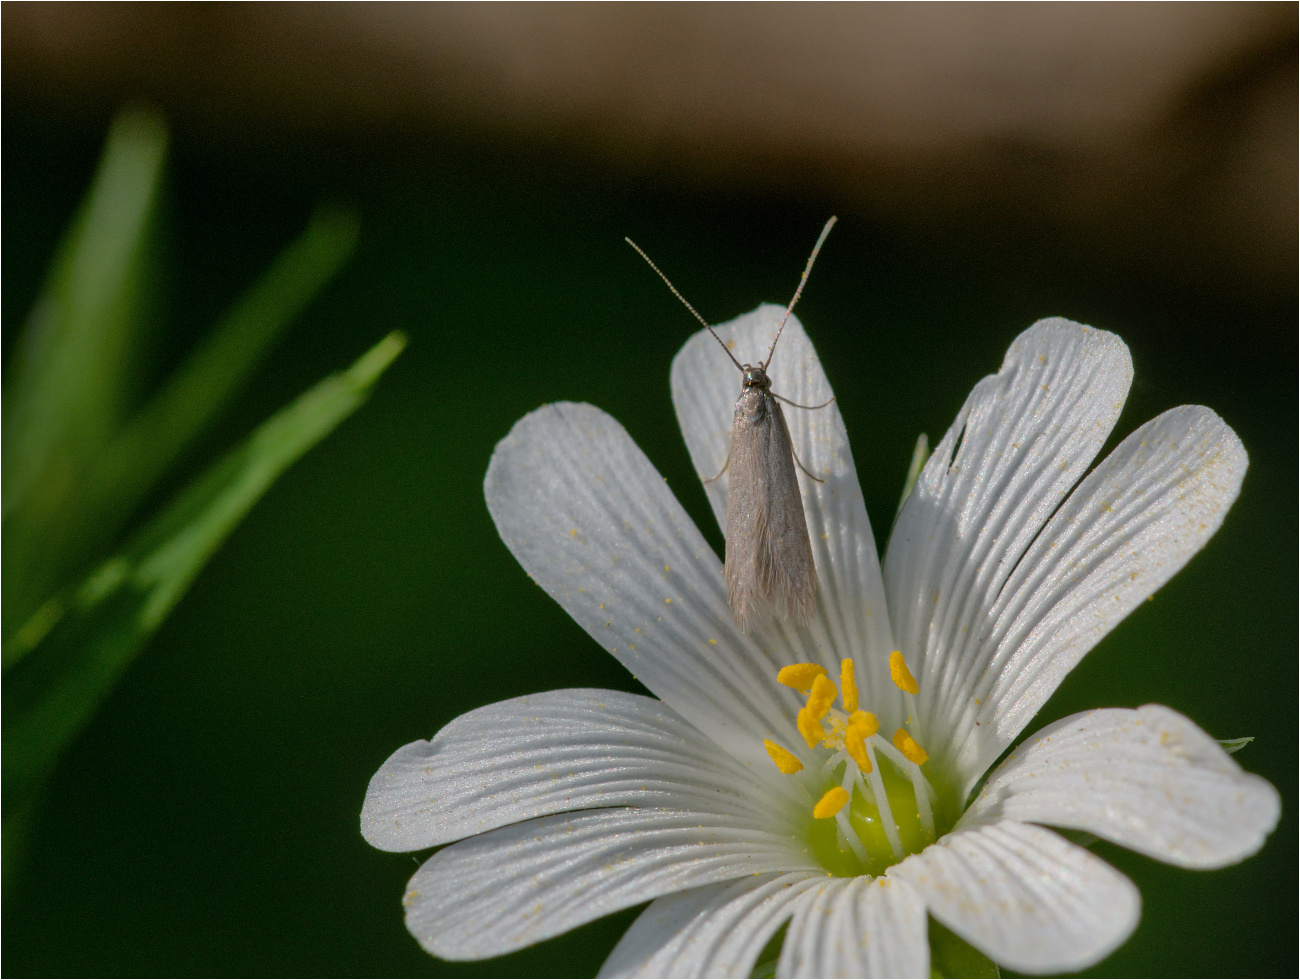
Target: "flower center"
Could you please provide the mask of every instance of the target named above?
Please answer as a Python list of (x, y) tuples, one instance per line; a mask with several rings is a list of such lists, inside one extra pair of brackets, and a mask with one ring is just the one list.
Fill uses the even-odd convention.
[[(879, 874), (908, 854), (918, 852), (936, 839), (935, 808), (939, 798), (923, 770), (929, 755), (902, 726), (897, 729), (891, 740), (880, 734), (877, 716), (859, 707), (853, 659), (843, 659), (838, 689), (823, 666), (807, 663), (786, 666), (779, 671), (778, 682), (808, 695), (795, 723), (809, 750), (798, 755), (768, 739), (764, 744), (780, 772), (791, 775), (810, 770), (802, 779), (813, 796), (808, 839), (818, 860), (834, 875)], [(890, 657), (891, 679), (905, 694), (910, 720), (915, 717), (913, 697), (920, 689), (897, 650)], [(843, 709), (833, 706), (838, 697)]]

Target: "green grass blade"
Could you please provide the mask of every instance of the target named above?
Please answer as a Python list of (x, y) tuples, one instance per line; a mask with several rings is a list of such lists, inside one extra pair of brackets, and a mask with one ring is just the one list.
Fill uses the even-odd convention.
[(60, 245), (39, 298), (17, 344), (6, 378), (3, 413), (3, 507), (5, 516), (30, 502), (39, 508), (56, 509), (80, 477), (79, 468), (110, 439), (124, 410), (125, 377), (140, 327), (140, 301), (145, 255), (162, 178), (168, 136), (161, 118), (146, 110), (128, 110), (118, 115), (111, 125), (97, 173), (78, 213)]
[(283, 330), (337, 273), (355, 249), (359, 223), (352, 212), (324, 206), (314, 214), (307, 228), (280, 256), (258, 282), (223, 316), (212, 333), (164, 385), (160, 391), (114, 441), (92, 482), (92, 510), (109, 512), (95, 517), (99, 522), (121, 520), (186, 445), (225, 406), (251, 372), (259, 365)]
[(68, 575), (103, 555), (101, 549), (118, 533), (136, 505), (194, 436), (224, 407), (298, 313), (340, 269), (355, 249), (359, 225), (354, 213), (327, 206), (317, 210), (306, 229), (219, 322), (213, 332), (162, 387), (156, 396), (106, 443), (98, 440), (99, 453), (79, 466), (79, 478), (59, 498), (61, 506), (54, 512), (30, 508), (13, 514), (6, 528), (6, 564), (11, 573), (5, 589), (6, 622), (27, 620), (35, 604), (66, 583)]
[(403, 335), (392, 333), (343, 372), (330, 376), (264, 423), (244, 442), (197, 479), (118, 554), (106, 562), (79, 587), (53, 600), (4, 647), (3, 724), (3, 799), (6, 813), (17, 812), (33, 797), (63, 751), (87, 723), (99, 705), (217, 548), (280, 474), (332, 430), (364, 401), (373, 385), (406, 344)]

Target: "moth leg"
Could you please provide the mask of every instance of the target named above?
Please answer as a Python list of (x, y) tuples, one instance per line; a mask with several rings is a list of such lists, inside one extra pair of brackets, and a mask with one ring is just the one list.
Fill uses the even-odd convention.
[(774, 392), (770, 392), (774, 397), (787, 404), (793, 407), (808, 410), (818, 410), (826, 407), (836, 400), (833, 396), (825, 402), (819, 405), (811, 406), (796, 403), (779, 395)]
[(731, 455), (731, 448), (729, 445), (728, 457), (722, 468), (714, 477), (701, 481), (706, 485), (716, 481), (726, 472), (729, 467)]
[(824, 484), (825, 480), (817, 477), (809, 470), (804, 465), (800, 460), (792, 445), (791, 446), (791, 451), (795, 462), (803, 472), (816, 482)]

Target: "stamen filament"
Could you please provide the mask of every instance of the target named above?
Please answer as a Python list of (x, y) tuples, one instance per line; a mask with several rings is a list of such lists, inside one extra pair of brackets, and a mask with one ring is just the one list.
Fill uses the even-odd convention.
[(872, 740), (874, 746), (902, 772), (907, 773), (912, 782), (918, 810), (918, 816), (926, 833), (933, 839), (935, 838), (932, 798), (937, 799), (937, 794), (917, 764), (913, 762), (894, 746), (885, 741), (882, 736)]
[(869, 855), (863, 843), (850, 824), (846, 808), (835, 815), (838, 834), (848, 845), (860, 861), (864, 864), (869, 864)]
[[(871, 793), (875, 800), (883, 829), (891, 848), (895, 860), (902, 860), (903, 850), (900, 836), (892, 814), (883, 780), (877, 767), (873, 765), (872, 770), (864, 775), (870, 782)], [(872, 754), (873, 744), (869, 741), (867, 745), (868, 758), (875, 762)]]
[(917, 804), (917, 814), (923, 829), (931, 840), (935, 840), (935, 828), (933, 814), (927, 790), (930, 788), (928, 782), (921, 772), (919, 767), (914, 764), (908, 767)]
[[(836, 814), (837, 829), (840, 835), (863, 864), (867, 864), (869, 860), (867, 849), (859, 836), (852, 828), (849, 815), (850, 811), (847, 807)], [(842, 789), (849, 794), (850, 802), (857, 777), (850, 766), (846, 765), (844, 774), (841, 784)]]

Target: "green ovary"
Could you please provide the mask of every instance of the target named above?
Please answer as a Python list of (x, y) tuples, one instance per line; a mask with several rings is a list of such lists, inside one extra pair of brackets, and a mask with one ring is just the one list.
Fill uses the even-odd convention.
[[(833, 875), (847, 877), (865, 874), (878, 875), (897, 862), (885, 831), (879, 810), (873, 798), (865, 798), (856, 788), (847, 809), (850, 824), (865, 848), (869, 859), (865, 863), (839, 837), (836, 819), (811, 820), (808, 829), (808, 840), (818, 861)], [(890, 761), (877, 754), (879, 771), (905, 856), (920, 851), (934, 841), (921, 824), (912, 781), (900, 773)], [(936, 836), (941, 836), (951, 827), (941, 824), (936, 827)], [(936, 821), (943, 820), (936, 811)]]

